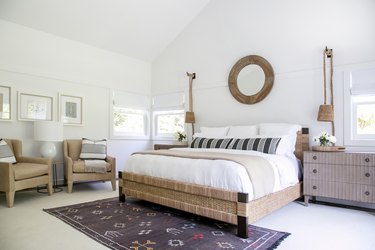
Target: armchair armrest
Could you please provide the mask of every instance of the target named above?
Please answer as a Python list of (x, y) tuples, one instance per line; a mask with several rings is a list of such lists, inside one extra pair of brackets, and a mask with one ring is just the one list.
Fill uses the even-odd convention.
[(34, 157), (18, 156), (17, 158), (17, 162), (27, 163), (44, 164), (51, 166), (52, 164), (52, 160), (47, 158), (38, 157)]
[(115, 172), (116, 172), (116, 158), (111, 156), (107, 155), (105, 161), (111, 164), (112, 168), (112, 171)]
[(12, 163), (0, 163), (0, 191), (8, 191), (10, 184), (10, 180), (14, 179), (13, 176)]
[(65, 171), (67, 171), (67, 173), (72, 173), (73, 171), (73, 159), (70, 157), (66, 155), (65, 154), (64, 159)]

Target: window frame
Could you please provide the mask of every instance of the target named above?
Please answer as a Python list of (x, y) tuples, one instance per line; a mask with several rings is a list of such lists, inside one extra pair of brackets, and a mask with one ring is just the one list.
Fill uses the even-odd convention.
[[(118, 139), (133, 140), (150, 140), (150, 122), (151, 124), (150, 115), (150, 107), (137, 107), (130, 105), (115, 105), (115, 94), (116, 90), (112, 90), (111, 93), (110, 110), (109, 115), (110, 113), (110, 122), (109, 126), (110, 134), (110, 139), (114, 139), (114, 140)], [(119, 134), (115, 134), (114, 127), (114, 112), (116, 107), (123, 108), (131, 109), (141, 111), (144, 113), (144, 118), (143, 116), (145, 130), (144, 134), (137, 134), (129, 133)], [(117, 91), (119, 92), (127, 94), (134, 94), (129, 92), (124, 91)]]
[[(158, 116), (161, 115), (169, 114), (173, 115), (178, 114), (182, 114), (184, 118), (185, 112), (185, 110), (180, 108), (174, 108), (176, 109), (171, 109), (153, 110), (152, 113), (152, 121), (153, 125), (152, 130), (152, 136), (153, 140), (173, 140), (176, 138), (175, 137), (174, 133), (165, 133), (159, 134), (157, 133), (158, 129)], [(186, 124), (184, 123), (183, 127), (183, 131), (180, 132), (186, 132)]]
[[(352, 76), (351, 78), (352, 71), (345, 71), (344, 74), (344, 146), (372, 147), (375, 146), (375, 136), (358, 135), (356, 131), (357, 131), (357, 123), (356, 108), (358, 104), (362, 104), (365, 102), (355, 102), (351, 93), (351, 86)], [(366, 96), (364, 95), (356, 95), (359, 96)]]
[(354, 101), (352, 96), (351, 98), (351, 102), (352, 110), (351, 120), (352, 138), (355, 140), (374, 140), (375, 142), (375, 134), (359, 134), (357, 131), (357, 118), (358, 120), (357, 111), (357, 106), (367, 104), (371, 104), (375, 105), (375, 94), (374, 96), (374, 101)]

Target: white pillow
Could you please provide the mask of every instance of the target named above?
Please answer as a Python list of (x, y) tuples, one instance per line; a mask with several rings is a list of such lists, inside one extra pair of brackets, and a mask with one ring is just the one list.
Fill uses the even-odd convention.
[[(295, 135), (291, 135), (282, 135), (277, 149), (276, 152), (277, 155), (283, 155), (289, 157), (295, 157), (294, 153), (295, 149), (296, 140), (297, 136)], [(275, 137), (280, 137), (278, 136), (272, 136)]]
[(255, 136), (258, 134), (258, 126), (256, 125), (249, 125), (245, 126), (231, 126), (229, 129), (227, 136), (229, 138), (247, 138)]
[(301, 130), (301, 125), (296, 124), (280, 123), (263, 123), (259, 124), (259, 134), (262, 135), (287, 135), (287, 134), (294, 135), (300, 130)]
[(98, 140), (91, 140), (86, 138), (82, 138), (82, 144), (81, 148), (80, 159), (90, 159), (88, 160), (97, 159), (103, 159), (103, 161), (106, 157), (107, 149), (107, 143), (106, 139)]
[(6, 141), (2, 139), (0, 139), (0, 162), (11, 163), (16, 163), (16, 159), (12, 151)]
[(196, 132), (198, 133), (194, 133), (193, 135), (193, 139), (197, 138), (198, 137), (203, 137), (202, 133)]
[(229, 129), (228, 125), (227, 127), (201, 127), (200, 130), (201, 131), (200, 135), (201, 137), (210, 138), (225, 138)]

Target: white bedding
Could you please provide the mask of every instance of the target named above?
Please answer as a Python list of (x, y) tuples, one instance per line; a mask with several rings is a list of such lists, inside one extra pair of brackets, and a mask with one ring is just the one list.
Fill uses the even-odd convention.
[[(242, 165), (231, 161), (182, 158), (154, 155), (136, 154), (131, 156), (125, 164), (124, 171), (145, 175), (202, 185), (229, 190), (231, 191), (249, 193), (249, 199), (253, 199), (253, 190), (251, 182), (245, 169)], [(274, 192), (278, 191), (298, 183), (300, 174), (300, 166), (299, 161), (295, 158), (291, 158), (283, 156), (263, 153), (255, 151), (245, 151), (239, 150), (217, 149), (187, 148), (174, 148), (173, 150), (208, 152), (221, 152), (237, 154), (244, 154), (262, 156), (271, 162), (275, 175)]]

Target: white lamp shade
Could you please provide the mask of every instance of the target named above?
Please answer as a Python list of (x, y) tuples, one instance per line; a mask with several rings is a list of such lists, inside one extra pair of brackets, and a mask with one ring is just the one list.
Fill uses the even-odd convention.
[(34, 124), (34, 139), (38, 141), (48, 141), (52, 142), (63, 141), (63, 124), (62, 122), (50, 121), (35, 121)]

